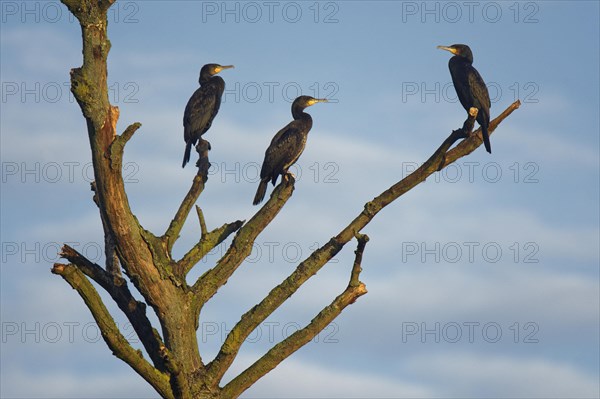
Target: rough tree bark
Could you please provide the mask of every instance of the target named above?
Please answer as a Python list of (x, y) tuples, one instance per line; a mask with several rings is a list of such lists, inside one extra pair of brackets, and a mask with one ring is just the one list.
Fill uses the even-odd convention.
[[(107, 11), (115, 0), (61, 0), (80, 22), (83, 41), (83, 66), (71, 70), (71, 89), (86, 119), (94, 169), (94, 200), (98, 206), (105, 235), (106, 263), (103, 267), (90, 261), (73, 249), (65, 245), (60, 255), (70, 263), (54, 265), (52, 272), (62, 277), (79, 293), (99, 326), (103, 338), (115, 356), (127, 363), (164, 398), (235, 398), (289, 356), (316, 336), (349, 305), (368, 291), (359, 279), (362, 257), (368, 237), (359, 233), (384, 207), (440, 169), (475, 150), (482, 142), (480, 130), (473, 132), (476, 111), (469, 117), (462, 128), (453, 132), (421, 167), (366, 204), (358, 216), (324, 245), (299, 264), (294, 272), (244, 315), (228, 335), (216, 357), (206, 363), (199, 352), (196, 333), (202, 308), (250, 254), (255, 239), (275, 217), (293, 193), (294, 179), (283, 179), (266, 202), (249, 221), (234, 221), (208, 232), (201, 209), (196, 206), (201, 228), (201, 238), (180, 260), (173, 259), (171, 251), (185, 221), (205, 186), (208, 154), (206, 142), (201, 142), (197, 149), (203, 160), (188, 192), (164, 234), (158, 236), (144, 229), (130, 209), (123, 182), (122, 165), (124, 147), (142, 124), (134, 123), (118, 136), (116, 129), (119, 109), (109, 103), (107, 81), (107, 58), (110, 48), (107, 32)], [(355, 237), (358, 242), (348, 287), (326, 307), (305, 327), (280, 342), (239, 375), (223, 386), (221, 381), (247, 337), (257, 327)], [(148, 355), (148, 360), (124, 338), (90, 280), (94, 281), (107, 292), (130, 321)], [(186, 283), (187, 273), (212, 249), (233, 233), (237, 233), (224, 256), (192, 285)], [(489, 134), (521, 104), (517, 101), (490, 123)], [(146, 315), (146, 304), (152, 307), (159, 320), (161, 332), (154, 329)], [(143, 303), (132, 296), (126, 279), (121, 276), (121, 269), (143, 297)], [(450, 147), (460, 139), (465, 139), (450, 151)]]

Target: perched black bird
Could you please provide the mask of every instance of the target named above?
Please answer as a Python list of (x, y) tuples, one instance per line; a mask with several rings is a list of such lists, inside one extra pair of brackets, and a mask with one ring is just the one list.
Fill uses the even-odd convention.
[(275, 135), (266, 151), (260, 174), (261, 181), (253, 201), (253, 205), (259, 204), (264, 198), (269, 180), (274, 186), (279, 175), (285, 176), (290, 166), (296, 162), (304, 150), (308, 134), (312, 126), (312, 119), (310, 115), (304, 112), (304, 109), (319, 102), (327, 102), (327, 99), (318, 99), (308, 96), (300, 96), (294, 100), (291, 109), (294, 120), (282, 129)]
[(191, 148), (211, 126), (212, 122), (219, 110), (222, 96), (225, 86), (224, 80), (218, 76), (213, 76), (225, 69), (233, 68), (233, 65), (226, 66), (222, 66), (218, 64), (206, 64), (201, 68), (199, 80), (200, 86), (194, 93), (189, 100), (186, 106), (183, 119), (184, 131), (184, 138), (186, 145), (182, 167), (184, 167), (190, 159)]
[(437, 48), (449, 51), (454, 55), (449, 62), (449, 67), (455, 89), (462, 105), (469, 113), (470, 107), (478, 108), (477, 121), (481, 127), (483, 140), (487, 152), (491, 154), (491, 148), (488, 131), (489, 121), (489, 110), (491, 106), (488, 90), (479, 72), (472, 66), (473, 60), (472, 50), (467, 45), (461, 44), (455, 44), (450, 46), (437, 46)]

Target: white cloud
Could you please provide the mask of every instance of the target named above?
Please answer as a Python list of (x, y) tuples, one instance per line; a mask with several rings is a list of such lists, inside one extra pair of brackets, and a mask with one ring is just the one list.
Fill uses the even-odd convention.
[(436, 386), (444, 386), (444, 397), (458, 397), (551, 398), (597, 398), (600, 393), (598, 378), (569, 365), (551, 362), (544, 359), (528, 359), (465, 353), (451, 353), (409, 358), (404, 366), (405, 369)]
[(526, 128), (527, 134), (512, 127), (507, 127), (503, 140), (504, 144), (516, 149), (518, 154), (528, 155), (530, 160), (535, 161), (542, 162), (546, 169), (552, 167), (561, 169), (572, 170), (580, 168), (586, 168), (592, 171), (597, 170), (600, 160), (597, 150), (588, 144), (573, 140), (570, 135), (556, 135), (561, 132), (555, 132), (532, 127)]
[[(368, 282), (370, 306), (379, 309), (389, 309), (386, 304), (393, 303), (402, 308), (402, 317), (406, 320), (427, 320), (433, 318), (458, 319), (471, 317), (486, 321), (491, 318), (522, 320), (531, 319), (548, 327), (556, 324), (559, 319), (559, 324), (564, 326), (585, 324), (592, 325), (598, 322), (598, 303), (589, 300), (599, 295), (598, 286), (594, 281), (584, 277), (547, 272), (542, 269), (527, 271), (522, 268), (511, 267), (475, 269), (455, 268), (445, 266), (423, 267), (416, 269), (410, 265), (400, 266), (400, 271), (388, 273), (386, 278)], [(388, 316), (392, 321), (395, 317), (392, 308)]]
[[(11, 66), (2, 72), (8, 74), (7, 79), (21, 79), (29, 81), (33, 75), (38, 79), (50, 76), (62, 76), (68, 82), (70, 68), (82, 63), (80, 46), (81, 36), (76, 34), (68, 34), (55, 28), (50, 24), (41, 24), (36, 27), (27, 26), (15, 27), (3, 27), (2, 36), (3, 54), (11, 53), (14, 57), (11, 63), (3, 63), (4, 66)], [(72, 28), (79, 30), (79, 26), (75, 23)], [(66, 12), (65, 8), (61, 9)]]
[[(502, 251), (501, 259), (522, 264), (526, 256), (544, 265), (562, 260), (591, 261), (598, 262), (598, 254), (600, 231), (597, 227), (555, 223), (551, 220), (538, 216), (535, 211), (524, 208), (511, 208), (500, 205), (491, 208), (483, 201), (470, 201), (474, 204), (467, 207), (473, 211), (460, 213), (458, 209), (460, 201), (448, 200), (446, 206), (457, 212), (441, 212), (437, 210), (444, 206), (444, 199), (416, 194), (418, 198), (407, 197), (402, 209), (397, 210), (398, 217), (384, 217), (378, 226), (378, 239), (386, 243), (389, 249), (400, 247), (405, 242), (426, 243), (427, 248), (432, 248), (437, 242), (442, 246), (456, 242), (466, 254), (460, 260), (467, 260), (468, 248), (464, 243), (469, 242), (477, 243), (476, 251), (480, 256), (474, 261), (481, 264), (484, 245), (498, 245)], [(398, 220), (407, 228), (398, 230)], [(411, 258), (421, 264), (420, 251), (419, 256)], [(485, 224), (482, 224), (481, 212), (485, 213)], [(437, 187), (446, 192), (453, 188)], [(517, 255), (514, 243), (520, 248)], [(384, 211), (396, 213), (394, 209)], [(525, 248), (530, 243), (534, 246)]]
[[(339, 371), (328, 369), (314, 363), (306, 362), (295, 359), (288, 359), (260, 380), (256, 384), (243, 394), (242, 398), (296, 398), (301, 397), (310, 398), (315, 397), (328, 398), (425, 398), (437, 396), (434, 390), (425, 385), (415, 383), (402, 379), (390, 379), (369, 372)], [(234, 374), (243, 371), (237, 364), (246, 363), (251, 359), (238, 359), (234, 365)]]
[(2, 396), (14, 398), (47, 398), (51, 397), (60, 398), (109, 398), (113, 397), (126, 398), (149, 398), (158, 396), (154, 390), (131, 370), (128, 372), (120, 368), (120, 372), (96, 372), (91, 375), (84, 376), (66, 371), (46, 371), (42, 373), (37, 373), (30, 370), (21, 370), (13, 369), (2, 375)]

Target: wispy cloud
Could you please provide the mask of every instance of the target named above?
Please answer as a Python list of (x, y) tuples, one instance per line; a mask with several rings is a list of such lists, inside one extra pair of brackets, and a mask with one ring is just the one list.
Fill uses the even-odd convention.
[(469, 397), (486, 398), (490, 397), (521, 398), (563, 398), (567, 397), (588, 398), (598, 398), (600, 388), (597, 377), (589, 374), (570, 365), (551, 362), (544, 359), (513, 358), (504, 356), (484, 356), (480, 354), (458, 353), (448, 353), (408, 359), (405, 365), (405, 369), (436, 386), (444, 388), (444, 397)]
[[(375, 397), (380, 398), (427, 398), (437, 396), (435, 391), (426, 385), (410, 382), (402, 378), (392, 380), (368, 372), (338, 371), (325, 368), (318, 364), (294, 359), (290, 359), (271, 372), (241, 396), (248, 399), (257, 398), (296, 398), (300, 397), (353, 398)], [(233, 373), (242, 371), (240, 365), (250, 362), (251, 358), (247, 357), (235, 362)], [(298, 378), (301, 374), (302, 378)]]
[[(49, 397), (72, 398), (150, 398), (157, 397), (157, 393), (146, 383), (131, 370), (123, 370), (109, 373), (96, 371), (92, 374), (83, 376), (74, 374), (68, 371), (52, 371), (41, 373), (37, 373), (30, 370), (17, 370), (13, 369), (2, 376), (3, 381), (2, 396), (14, 398), (45, 398)], [(31, 381), (37, 381), (33, 385)]]

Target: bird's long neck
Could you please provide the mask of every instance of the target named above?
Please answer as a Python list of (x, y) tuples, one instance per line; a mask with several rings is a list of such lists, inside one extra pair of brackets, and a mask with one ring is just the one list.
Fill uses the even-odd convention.
[(455, 56), (450, 58), (448, 66), (453, 80), (457, 79), (461, 80), (465, 78), (464, 74), (465, 74), (467, 70), (472, 67), (471, 63), (465, 57)]
[(307, 127), (306, 133), (307, 132), (312, 128), (312, 122), (313, 124), (312, 118), (309, 113), (304, 112), (304, 108), (296, 107), (295, 106), (292, 110), (292, 114), (295, 121), (301, 121), (303, 125)]
[(452, 62), (458, 64), (471, 65), (473, 64), (473, 60), (472, 56), (470, 57), (460, 56), (456, 55), (458, 56), (454, 56), (449, 60)]
[(293, 107), (292, 108), (292, 115), (295, 120), (309, 118), (307, 119), (311, 119), (311, 117), (308, 113), (304, 112), (305, 107), (295, 106)]
[(215, 78), (217, 78), (217, 76), (214, 76), (208, 73), (204, 73), (206, 74), (201, 74), (199, 80), (200, 85), (202, 85), (206, 84), (210, 81)]

